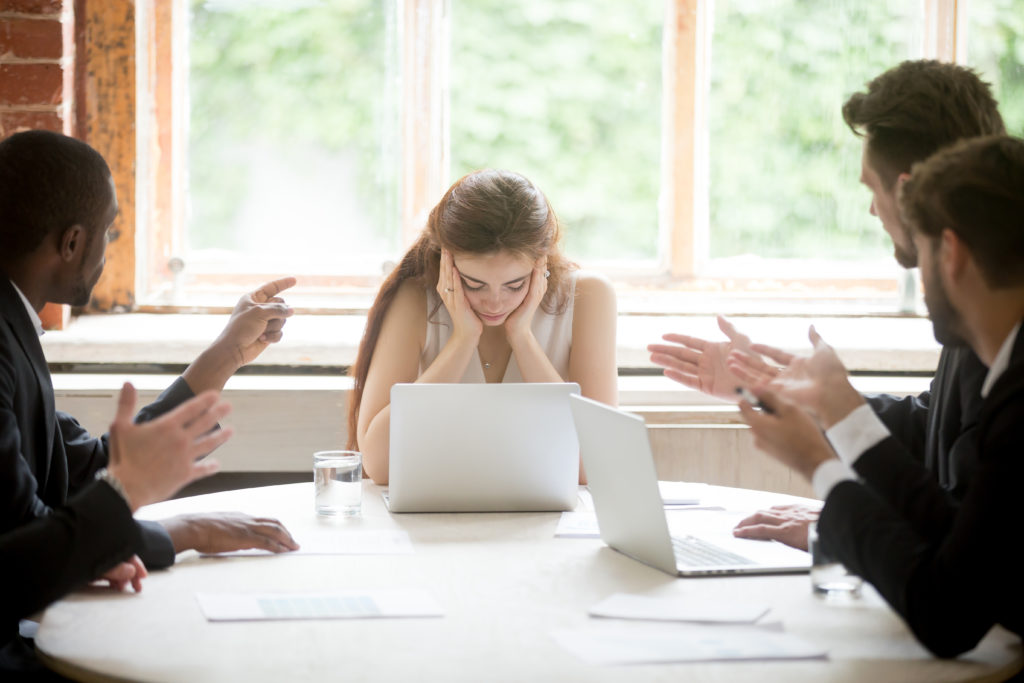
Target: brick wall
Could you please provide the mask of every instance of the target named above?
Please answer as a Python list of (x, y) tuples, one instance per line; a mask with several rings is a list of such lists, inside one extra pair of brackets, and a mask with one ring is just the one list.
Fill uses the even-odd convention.
[[(72, 103), (74, 87), (74, 38), (72, 28), (72, 0), (0, 0), (0, 139), (19, 131), (29, 129), (44, 129), (72, 134)], [(63, 327), (67, 319), (67, 307), (47, 306), (43, 313), (44, 325), (51, 329)]]

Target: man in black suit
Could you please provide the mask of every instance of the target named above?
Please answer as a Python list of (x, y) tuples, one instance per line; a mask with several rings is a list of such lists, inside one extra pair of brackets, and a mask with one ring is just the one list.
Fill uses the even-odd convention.
[[(139, 507), (162, 500), (189, 482), (212, 473), (217, 469), (215, 461), (198, 459), (230, 438), (231, 429), (210, 430), (229, 408), (212, 390), (149, 422), (135, 425), (132, 420), (135, 403), (135, 389), (127, 383), (121, 393), (116, 417), (111, 428), (109, 464), (98, 481), (90, 483), (68, 501), (67, 505), (0, 536), (0, 627), (5, 632), (14, 632), (20, 620), (127, 559), (141, 542), (139, 527), (131, 516)], [(28, 649), (5, 649), (0, 652), (0, 674), (5, 679), (46, 680), (59, 678), (45, 670)], [(129, 582), (138, 593), (145, 570), (110, 585), (122, 590)]]
[[(91, 436), (70, 416), (56, 411), (51, 380), (39, 340), (42, 331), (37, 313), (48, 302), (85, 305), (102, 271), (110, 226), (118, 210), (111, 174), (102, 157), (85, 143), (52, 132), (32, 131), (12, 135), (0, 144), (0, 411), (0, 533), (11, 531), (65, 504), (68, 496), (85, 487), (108, 462), (108, 440)], [(257, 356), (268, 345), (280, 339), (282, 324), (292, 312), (277, 295), (295, 282), (290, 278), (273, 282), (241, 299), (222, 334), (155, 403), (140, 412), (139, 419), (148, 420), (207, 390), (219, 391), (234, 371)], [(175, 554), (187, 549), (216, 552), (255, 547), (280, 552), (298, 547), (278, 521), (228, 513), (182, 516), (155, 523), (139, 523), (140, 540), (134, 550), (140, 558), (114, 569), (110, 578), (119, 582), (142, 570), (142, 562), (154, 569), (173, 564)], [(9, 640), (12, 634), (0, 634), (0, 643)]]
[[(855, 134), (864, 137), (861, 182), (872, 192), (871, 210), (891, 237), (897, 262), (907, 269), (917, 266), (917, 253), (896, 207), (896, 196), (913, 163), (921, 161), (939, 149), (961, 139), (1006, 132), (989, 86), (966, 67), (929, 60), (906, 61), (871, 80), (865, 92), (854, 93), (842, 107), (843, 119)], [(979, 392), (986, 370), (970, 348), (954, 344), (944, 345), (930, 390), (918, 396), (898, 397), (886, 395), (871, 396), (868, 401), (883, 422), (909, 453), (925, 464), (952, 497), (962, 498), (976, 461), (971, 431), (976, 425), (981, 403)], [(739, 400), (734, 389), (742, 383), (727, 367), (728, 354), (734, 349), (755, 355), (759, 347), (721, 317), (718, 324), (731, 341), (713, 342), (685, 335), (666, 334), (665, 340), (673, 343), (649, 345), (652, 362), (666, 367), (665, 374), (676, 381), (727, 400)], [(808, 524), (817, 518), (817, 510), (799, 506), (781, 506), (758, 512), (741, 521), (734, 532), (739, 537), (778, 540), (806, 550)]]
[(824, 549), (874, 586), (907, 623), (921, 643), (938, 656), (952, 657), (972, 649), (995, 623), (1024, 635), (1024, 589), (1018, 564), (1007, 560), (1008, 526), (1017, 516), (1020, 483), (1024, 478), (1024, 292), (1024, 141), (1004, 135), (971, 139), (941, 151), (915, 167), (903, 186), (899, 204), (917, 251), (929, 314), (938, 342), (969, 345), (987, 369), (980, 391), (982, 402), (974, 432), (975, 464), (961, 502), (955, 502), (922, 465), (911, 457), (852, 386), (835, 352), (811, 329), (812, 355), (786, 358), (786, 368), (776, 375), (761, 373), (758, 364), (739, 352), (730, 356), (731, 367), (748, 381), (761, 375), (754, 392), (772, 412), (760, 412), (741, 400), (740, 408), (760, 448), (805, 475), (825, 502), (817, 525)]

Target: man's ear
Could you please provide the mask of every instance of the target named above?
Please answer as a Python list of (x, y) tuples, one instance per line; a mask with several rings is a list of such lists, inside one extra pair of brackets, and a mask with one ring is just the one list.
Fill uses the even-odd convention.
[(939, 254), (941, 270), (951, 284), (957, 283), (963, 276), (967, 267), (970, 255), (966, 245), (952, 229), (946, 228), (941, 232)]
[(85, 249), (87, 241), (87, 235), (85, 230), (80, 224), (75, 224), (65, 230), (60, 237), (59, 248), (59, 252), (61, 260), (67, 263), (73, 262), (78, 258), (80, 253)]

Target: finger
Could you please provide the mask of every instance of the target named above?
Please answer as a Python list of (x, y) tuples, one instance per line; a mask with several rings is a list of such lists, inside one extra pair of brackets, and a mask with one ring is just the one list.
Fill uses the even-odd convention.
[(224, 427), (214, 431), (209, 431), (195, 440), (189, 450), (192, 458), (201, 457), (210, 453), (231, 438), (233, 433), (233, 429), (229, 427)]
[(194, 398), (187, 401), (163, 416), (153, 421), (154, 424), (164, 422), (180, 425), (185, 425), (191, 423), (200, 415), (207, 411), (219, 401), (219, 396), (218, 392), (211, 390), (205, 392)]
[(784, 530), (777, 526), (763, 525), (752, 525), (742, 527), (738, 526), (733, 529), (733, 533), (734, 537), (758, 540), (780, 540)]
[(254, 301), (258, 303), (262, 303), (275, 296), (281, 292), (294, 286), (297, 282), (297, 278), (289, 276), (290, 277), (281, 278), (264, 284), (251, 294)]
[(129, 423), (132, 421), (135, 410), (135, 406), (137, 397), (137, 393), (133, 385), (129, 382), (125, 382), (119, 395), (115, 421)]
[(731, 353), (726, 365), (729, 371), (735, 375), (743, 385), (752, 385), (761, 384), (774, 378), (759, 370), (753, 369), (747, 364), (734, 358)]
[(651, 353), (650, 358), (651, 362), (663, 367), (666, 367), (694, 374), (698, 372), (698, 366), (696, 362), (680, 359), (674, 356), (661, 353)]
[(777, 414), (784, 409), (792, 406), (792, 404), (787, 403), (779, 396), (772, 391), (763, 386), (755, 386), (752, 391), (758, 398), (763, 408), (764, 412)]
[(264, 333), (276, 333), (282, 330), (286, 322), (286, 318), (274, 318), (266, 322)]
[(212, 407), (207, 411), (198, 416), (192, 421), (183, 426), (187, 436), (191, 439), (196, 439), (205, 434), (215, 427), (221, 419), (230, 413), (232, 407), (227, 402), (221, 401)]
[(683, 345), (699, 351), (703, 351), (709, 342), (702, 339), (681, 334), (668, 333), (662, 336), (664, 340)]
[(192, 464), (191, 469), (188, 476), (179, 488), (182, 488), (188, 484), (198, 480), (215, 474), (220, 468), (219, 462), (213, 459), (206, 459)]
[(695, 375), (683, 372), (670, 368), (666, 368), (664, 371), (664, 375), (670, 379), (693, 389), (700, 390), (701, 386), (699, 378)]
[(749, 347), (754, 352), (770, 358), (783, 366), (789, 366), (795, 357), (795, 355), (774, 347), (762, 344), (753, 344)]
[(262, 320), (266, 321), (291, 317), (294, 313), (293, 309), (285, 304), (273, 303), (260, 303), (253, 306), (240, 315), (248, 315), (257, 317)]
[(808, 332), (809, 339), (812, 345), (816, 350), (829, 349), (830, 347), (823, 339), (817, 331), (814, 325), (810, 325)]
[(280, 341), (283, 337), (283, 333), (279, 331), (280, 332), (270, 332), (262, 334), (257, 341), (263, 342), (268, 344), (272, 343), (276, 343)]
[(745, 334), (738, 331), (732, 323), (723, 316), (719, 315), (717, 318), (718, 325), (721, 331), (734, 343), (744, 347), (748, 347), (750, 343), (750, 338)]
[(693, 350), (689, 348), (677, 346), (670, 346), (658, 344), (650, 344), (647, 348), (650, 352), (667, 355), (696, 366), (701, 358), (701, 352)]
[(299, 545), (283, 525), (278, 520), (269, 520), (264, 528), (264, 535), (269, 537), (273, 540), (285, 551), (293, 551), (299, 549)]

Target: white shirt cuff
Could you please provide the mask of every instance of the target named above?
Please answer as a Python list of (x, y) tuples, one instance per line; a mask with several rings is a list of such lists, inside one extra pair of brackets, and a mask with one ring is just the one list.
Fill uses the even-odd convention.
[(859, 456), (891, 434), (868, 403), (858, 407), (843, 419), (826, 431), (826, 435), (841, 460), (852, 468)]
[(849, 466), (837, 459), (829, 459), (817, 467), (812, 476), (811, 483), (817, 497), (824, 501), (835, 485), (846, 480), (857, 480), (855, 473)]

